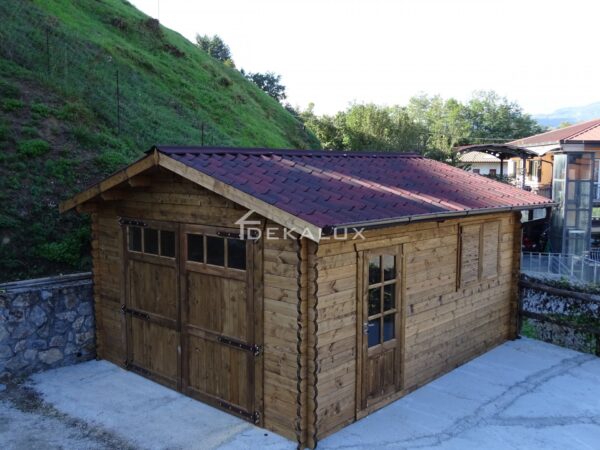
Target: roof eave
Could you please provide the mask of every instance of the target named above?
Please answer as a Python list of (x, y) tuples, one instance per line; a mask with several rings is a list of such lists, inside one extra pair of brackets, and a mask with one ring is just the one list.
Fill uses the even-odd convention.
[(365, 228), (363, 229), (385, 227), (393, 225), (431, 220), (444, 220), (448, 219), (493, 213), (539, 209), (544, 209), (556, 206), (557, 202), (549, 202), (544, 204), (534, 205), (525, 205), (489, 208), (484, 208), (472, 210), (460, 211), (451, 211), (429, 214), (423, 214), (408, 216), (351, 223), (337, 225), (328, 227), (332, 229), (344, 229), (355, 228), (353, 229)]

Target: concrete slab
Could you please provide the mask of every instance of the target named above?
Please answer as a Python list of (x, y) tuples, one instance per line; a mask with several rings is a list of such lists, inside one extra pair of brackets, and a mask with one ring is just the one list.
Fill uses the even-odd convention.
[[(593, 449), (600, 448), (600, 359), (533, 340), (521, 339), (501, 346), (375, 413), (319, 442), (320, 449), (341, 450), (384, 448), (393, 449)], [(253, 448), (277, 450), (295, 449), (294, 443), (103, 361), (93, 361), (42, 373), (30, 378), (25, 385), (9, 386), (0, 393), (0, 448), (15, 449), (43, 448), (92, 449), (116, 448), (165, 449), (206, 449), (239, 450)]]

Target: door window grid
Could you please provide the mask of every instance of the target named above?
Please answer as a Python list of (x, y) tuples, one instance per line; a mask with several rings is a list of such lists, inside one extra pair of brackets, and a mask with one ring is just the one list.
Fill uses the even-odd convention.
[(246, 244), (245, 240), (217, 236), (197, 233), (186, 233), (187, 243), (187, 261), (238, 270), (246, 270)]
[(127, 225), (127, 240), (128, 250), (131, 252), (139, 253), (168, 258), (175, 258), (175, 231), (157, 229), (157, 228)]
[(369, 258), (367, 303), (368, 309), (368, 347), (373, 347), (394, 339), (395, 337), (395, 317), (397, 310), (396, 304), (398, 299), (396, 297), (397, 278), (396, 277), (396, 257), (391, 255), (380, 255)]

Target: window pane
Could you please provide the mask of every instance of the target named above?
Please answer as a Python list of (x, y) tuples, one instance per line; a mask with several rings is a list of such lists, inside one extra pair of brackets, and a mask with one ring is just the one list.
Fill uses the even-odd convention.
[(373, 284), (381, 282), (381, 272), (380, 257), (376, 256), (369, 259), (369, 284)]
[(140, 227), (128, 226), (129, 236), (129, 250), (141, 252), (142, 250), (142, 236), (141, 238), (142, 233)]
[(150, 228), (146, 228), (144, 231), (144, 253), (153, 254), (158, 254), (158, 230)]
[(381, 288), (377, 287), (378, 288), (369, 289), (368, 296), (368, 316), (372, 316), (381, 312), (381, 306), (380, 302)]
[(395, 308), (395, 292), (396, 286), (395, 284), (392, 284), (384, 286), (384, 311), (386, 311)]
[(384, 280), (390, 280), (395, 278), (395, 257), (391, 255), (384, 255), (382, 256), (383, 262)]
[(204, 244), (203, 235), (191, 234), (187, 234), (187, 258), (189, 261), (204, 262), (203, 256), (204, 252)]
[(224, 238), (213, 236), (206, 236), (207, 250), (207, 263), (213, 265), (224, 266)]
[(175, 257), (175, 234), (173, 231), (169, 231), (161, 230), (160, 232), (161, 246), (161, 255), (168, 257)]
[(368, 347), (372, 347), (380, 343), (380, 319), (376, 319), (368, 322)]
[(246, 270), (246, 243), (244, 240), (232, 239), (227, 239), (228, 251), (228, 267), (237, 269)]
[(384, 342), (387, 341), (391, 340), (395, 338), (395, 314), (392, 314), (384, 316)]

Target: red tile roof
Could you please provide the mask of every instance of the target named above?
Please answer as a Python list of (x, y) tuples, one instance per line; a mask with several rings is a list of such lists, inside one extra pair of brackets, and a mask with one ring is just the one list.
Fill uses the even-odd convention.
[(569, 126), (564, 128), (558, 129), (535, 135), (510, 142), (509, 144), (520, 146), (528, 146), (559, 143), (580, 143), (586, 141), (600, 141), (600, 118)]
[(505, 208), (523, 209), (548, 206), (552, 200), (415, 154), (256, 149), (176, 147), (158, 147), (158, 151), (182, 163), (321, 228), (419, 216)]

